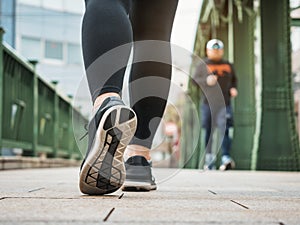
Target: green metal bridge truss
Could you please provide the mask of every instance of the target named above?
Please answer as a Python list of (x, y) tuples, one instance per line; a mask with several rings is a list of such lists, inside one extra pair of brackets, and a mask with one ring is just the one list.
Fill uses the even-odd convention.
[[(235, 66), (239, 81), (238, 85), (239, 95), (234, 101), (235, 116), (234, 135), (232, 150), (232, 155), (236, 162), (238, 169), (300, 171), (300, 158), (299, 141), (295, 123), (294, 103), (292, 89), (290, 30), (291, 25), (299, 26), (299, 19), (291, 19), (289, 1), (276, 0), (272, 1), (264, 0), (257, 1), (247, 0), (204, 0), (198, 25), (198, 30), (194, 47), (194, 53), (203, 58), (205, 54), (205, 43), (212, 38), (218, 38), (223, 40), (226, 46), (225, 55)], [(186, 168), (197, 168), (203, 166), (204, 147), (202, 133), (198, 147), (193, 153), (191, 153), (188, 146), (190, 135), (183, 137), (182, 146), (182, 156), (190, 157), (183, 159)], [(195, 102), (199, 104), (201, 91), (190, 82), (189, 87), (189, 92)], [(198, 125), (189, 120), (190, 130), (193, 131), (193, 127)], [(186, 121), (188, 121), (189, 109), (186, 105)]]

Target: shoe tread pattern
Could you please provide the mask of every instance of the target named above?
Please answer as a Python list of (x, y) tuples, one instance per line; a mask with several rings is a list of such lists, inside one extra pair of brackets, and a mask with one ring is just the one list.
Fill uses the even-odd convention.
[(99, 138), (103, 141), (103, 146), (95, 158), (95, 160), (91, 163), (86, 175), (84, 182), (89, 186), (86, 191), (82, 190), (83, 193), (92, 194), (107, 194), (115, 191), (121, 187), (125, 179), (125, 170), (123, 160), (123, 154), (127, 145), (134, 134), (136, 127), (136, 118), (134, 113), (127, 107), (119, 107), (119, 108), (112, 110), (107, 116), (104, 123), (102, 132)]

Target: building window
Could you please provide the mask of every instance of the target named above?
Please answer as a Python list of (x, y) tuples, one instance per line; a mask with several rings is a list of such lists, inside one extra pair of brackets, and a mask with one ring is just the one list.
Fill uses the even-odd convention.
[(37, 38), (28, 37), (24, 37), (24, 35), (21, 39), (21, 54), (27, 58), (29, 59), (33, 59), (37, 60), (41, 58), (42, 54), (41, 40)]
[(45, 41), (45, 58), (50, 59), (63, 60), (63, 43), (59, 42), (49, 41)]
[(80, 46), (76, 44), (68, 44), (67, 53), (67, 57), (69, 65), (70, 64), (80, 64), (82, 63), (81, 52)]

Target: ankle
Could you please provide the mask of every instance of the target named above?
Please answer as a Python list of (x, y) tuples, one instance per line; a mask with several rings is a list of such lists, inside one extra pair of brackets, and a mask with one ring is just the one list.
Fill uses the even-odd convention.
[(147, 160), (151, 160), (151, 158), (150, 149), (146, 147), (139, 145), (128, 145), (125, 152), (125, 157), (128, 158), (132, 157), (133, 156), (142, 156), (146, 158)]
[(120, 95), (117, 93), (111, 92), (107, 92), (109, 93), (105, 93), (98, 96), (95, 101), (93, 105), (93, 109), (94, 111), (98, 109), (106, 98), (111, 97), (119, 97), (120, 99)]

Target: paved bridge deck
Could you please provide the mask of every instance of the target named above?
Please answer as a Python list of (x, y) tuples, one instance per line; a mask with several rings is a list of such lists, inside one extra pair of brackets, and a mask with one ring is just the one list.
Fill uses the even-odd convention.
[(206, 172), (198, 170), (187, 170), (155, 169), (156, 176), (160, 183), (157, 191), (140, 193), (119, 191), (107, 196), (85, 196), (80, 194), (78, 187), (78, 168), (57, 168), (53, 169), (36, 169), (0, 171), (0, 224), (26, 224), (30, 225), (43, 224), (144, 224), (259, 224), (300, 224), (300, 173), (284, 172), (252, 172), (248, 171)]

